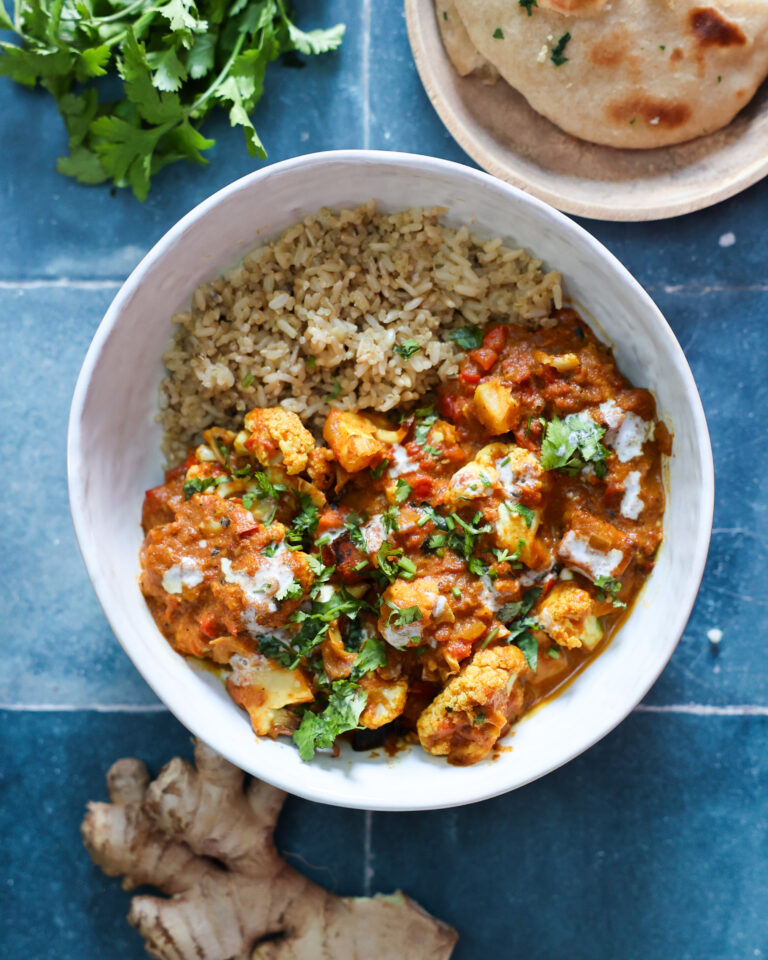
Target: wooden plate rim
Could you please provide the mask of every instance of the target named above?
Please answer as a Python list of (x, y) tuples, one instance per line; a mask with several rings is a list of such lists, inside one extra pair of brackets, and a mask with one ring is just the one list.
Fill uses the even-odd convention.
[(642, 206), (613, 196), (610, 204), (588, 203), (574, 197), (566, 189), (560, 192), (534, 182), (519, 169), (515, 162), (517, 155), (509, 151), (509, 165), (501, 163), (477, 141), (470, 129), (448, 103), (442, 92), (434, 70), (427, 57), (424, 37), (423, 10), (428, 6), (430, 15), (434, 15), (434, 0), (404, 0), (407, 30), (413, 58), (423, 86), (436, 112), (452, 136), (467, 154), (489, 173), (533, 195), (566, 213), (593, 219), (623, 222), (638, 222), (673, 218), (703, 209), (725, 200), (743, 191), (768, 175), (768, 143), (764, 158), (749, 163), (726, 180), (713, 180), (711, 186), (695, 197), (664, 203), (648, 204), (646, 195)]

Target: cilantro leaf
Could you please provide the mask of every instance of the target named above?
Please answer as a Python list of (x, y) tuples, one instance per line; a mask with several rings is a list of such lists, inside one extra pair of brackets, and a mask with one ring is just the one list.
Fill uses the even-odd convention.
[(362, 521), (362, 517), (354, 513), (350, 513), (344, 520), (344, 526), (349, 533), (352, 544), (363, 553), (367, 553), (368, 548), (364, 533), (361, 528)]
[(184, 499), (188, 500), (196, 493), (201, 493), (217, 483), (218, 477), (194, 477), (184, 483), (183, 488)]
[(520, 503), (507, 503), (508, 509), (512, 512), (521, 515), (525, 521), (527, 529), (530, 529), (535, 517), (535, 511), (532, 509), (527, 507)]
[(290, 600), (299, 599), (303, 594), (303, 588), (300, 582), (294, 578), (293, 578), (290, 583), (275, 594), (275, 600), (279, 602), (286, 600)]
[(429, 433), (432, 427), (438, 418), (433, 406), (422, 410), (416, 410), (416, 420), (414, 430), (414, 441), (421, 446), (425, 444)]
[[(263, 93), (266, 67), (280, 55), (296, 51), (309, 56), (335, 50), (342, 41), (344, 25), (307, 31), (300, 29), (283, 0), (134, 0), (51, 0), (17, 0), (12, 18), (4, 1), (0, 0), (0, 29), (15, 32), (17, 43), (0, 42), (0, 74), (31, 87), (40, 84), (55, 97), (70, 136), (69, 156), (58, 159), (57, 170), (88, 184), (111, 179), (117, 187), (129, 186), (140, 200), (146, 198), (152, 177), (166, 165), (183, 159), (204, 164), (204, 154), (214, 143), (199, 132), (200, 125), (212, 110), (224, 107), (232, 124), (242, 126), (250, 155), (266, 158), (266, 151), (250, 118)], [(89, 100), (88, 124), (75, 135), (72, 125), (78, 114), (70, 97)], [(105, 85), (94, 83), (104, 76)]]
[(546, 470), (560, 469), (570, 475), (575, 475), (588, 463), (592, 463), (598, 476), (604, 476), (606, 467), (605, 461), (608, 451), (600, 442), (605, 433), (605, 428), (597, 424), (586, 415), (578, 414), (570, 414), (563, 420), (555, 416), (547, 425), (541, 447), (541, 465)]
[(556, 66), (560, 66), (568, 61), (568, 57), (564, 56), (564, 51), (568, 43), (571, 39), (571, 34), (567, 32), (561, 36), (556, 44), (552, 49), (550, 60)]
[(319, 510), (308, 494), (299, 493), (300, 511), (293, 520), (290, 528), (287, 532), (285, 539), (291, 545), (301, 547), (304, 543), (305, 535), (311, 535), (316, 531), (319, 521)]
[(383, 640), (371, 636), (364, 639), (352, 668), (351, 680), (358, 680), (363, 676), (387, 664), (387, 645)]
[(475, 349), (481, 346), (483, 342), (482, 328), (478, 325), (472, 324), (446, 334), (450, 340), (452, 340), (463, 350), (470, 350)]
[(529, 633), (524, 633), (518, 640), (517, 645), (523, 654), (531, 670), (535, 673), (537, 672), (538, 656), (538, 643), (534, 636)]
[(397, 478), (394, 497), (397, 504), (402, 504), (407, 500), (411, 492), (412, 488), (408, 483), (401, 478)]
[(316, 750), (331, 748), (339, 734), (358, 728), (359, 719), (367, 701), (367, 693), (354, 682), (347, 680), (338, 680), (332, 683), (327, 705), (321, 713), (305, 712), (300, 725), (293, 735), (293, 739), (298, 748), (301, 759), (305, 761), (311, 760)]
[(409, 359), (421, 350), (421, 347), (415, 339), (406, 339), (400, 344), (396, 344), (393, 349), (394, 353), (401, 357), (402, 359), (407, 361)]

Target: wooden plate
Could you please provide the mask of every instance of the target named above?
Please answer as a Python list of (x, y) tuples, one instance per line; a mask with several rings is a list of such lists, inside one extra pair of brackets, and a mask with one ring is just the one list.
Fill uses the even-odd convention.
[(489, 86), (472, 77), (459, 77), (445, 52), (436, 19), (434, 0), (405, 0), (409, 39), (421, 80), (435, 109), (455, 139), (478, 164), (492, 174), (527, 191), (567, 213), (604, 220), (637, 221), (667, 218), (704, 208), (740, 192), (768, 174), (768, 82), (764, 83), (750, 104), (725, 129), (682, 145), (646, 150), (623, 150), (592, 144), (565, 133), (530, 107), (524, 97), (502, 80)]

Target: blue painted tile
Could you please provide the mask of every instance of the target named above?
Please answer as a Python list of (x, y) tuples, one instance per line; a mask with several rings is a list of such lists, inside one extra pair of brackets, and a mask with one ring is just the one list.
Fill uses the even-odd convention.
[(156, 699), (119, 647), (99, 607), (80, 558), (70, 520), (66, 484), (66, 427), (72, 389), (89, 341), (114, 292), (49, 288), (0, 292), (0, 415), (3, 425), (0, 440), (3, 461), (18, 466), (6, 472), (0, 518), (6, 544), (19, 544), (20, 550), (0, 550), (0, 577), (6, 585), (3, 624), (4, 670), (0, 671), (0, 703), (50, 703), (79, 704), (112, 702), (151, 703)]
[[(670, 664), (647, 699), (653, 703), (685, 702), (726, 703), (768, 703), (768, 666), (764, 654), (768, 640), (767, 602), (764, 582), (768, 553), (765, 539), (768, 517), (768, 448), (765, 443), (765, 424), (768, 420), (768, 390), (764, 370), (768, 317), (768, 293), (731, 290), (706, 294), (658, 294), (657, 299), (685, 350), (701, 394), (711, 434), (716, 476), (716, 506), (710, 554), (700, 594), (683, 639)], [(714, 651), (706, 636), (711, 627), (724, 631), (722, 643)]]
[[(104, 778), (110, 764), (123, 755), (140, 757), (155, 774), (172, 756), (192, 757), (190, 736), (170, 714), (100, 714), (89, 711), (74, 713), (0, 713), (0, 831), (6, 840), (0, 847), (0, 938), (4, 960), (139, 960), (146, 957), (141, 940), (125, 921), (130, 899), (116, 879), (108, 878), (92, 864), (81, 843), (79, 829), (87, 800), (107, 800)], [(295, 868), (342, 895), (358, 894), (362, 891), (364, 814), (320, 806), (289, 797), (275, 840)]]
[[(539, 960), (568, 956), (578, 960), (691, 960), (765, 956), (768, 946), (768, 800), (762, 786), (768, 773), (768, 718), (635, 715), (599, 745), (560, 771), (512, 794), (470, 807), (424, 814), (372, 815), (372, 890), (401, 888), (461, 931), (455, 960), (514, 955)], [(129, 896), (92, 866), (80, 844), (78, 829), (86, 800), (104, 798), (103, 773), (117, 756), (138, 755), (155, 771), (172, 755), (191, 755), (187, 733), (168, 715), (107, 715), (85, 712), (73, 714), (0, 714), (0, 831), (14, 842), (1, 847), (5, 894), (0, 900), (0, 931), (7, 960), (80, 960), (84, 957), (137, 960), (144, 955), (138, 938), (124, 922)], [(363, 894), (363, 815), (289, 799), (278, 833), (278, 847), (291, 850), (293, 864), (343, 894)]]
[[(646, 287), (662, 291), (665, 286), (683, 285), (748, 287), (766, 283), (768, 275), (764, 241), (765, 213), (768, 202), (768, 180), (764, 180), (748, 190), (715, 206), (684, 217), (649, 223), (603, 223), (592, 220), (580, 220), (581, 224), (608, 246)], [(719, 239), (730, 233), (734, 233), (735, 243), (722, 247)]]
[(370, 52), (370, 147), (374, 149), (394, 150), (430, 155), (476, 166), (450, 135), (432, 106), (423, 88), (414, 64), (406, 31), (402, 0), (381, 0), (372, 5)]
[(373, 886), (384, 890), (400, 884), (430, 911), (456, 925), (461, 937), (453, 960), (479, 960), (486, 957), (524, 957), (539, 960), (567, 957), (571, 960), (730, 960), (765, 956), (768, 952), (768, 798), (763, 787), (768, 773), (768, 718), (634, 715), (591, 751), (550, 776), (516, 792), (472, 807), (423, 814), (373, 815)]
[[(165, 169), (156, 179), (146, 204), (140, 204), (126, 189), (111, 195), (109, 186), (86, 187), (60, 175), (55, 170), (56, 157), (67, 151), (64, 131), (53, 100), (45, 92), (28, 90), (0, 77), (0, 95), (3, 105), (0, 121), (0, 246), (3, 250), (0, 279), (39, 277), (124, 277), (158, 238), (193, 206), (229, 182), (260, 167), (260, 163), (247, 155), (241, 130), (230, 128), (226, 115), (211, 115), (203, 132), (217, 140), (208, 168), (179, 163)], [(358, 0), (327, 0), (320, 10), (308, 0), (292, 4), (300, 10), (302, 26), (345, 22), (349, 31), (339, 52), (307, 60), (305, 69), (289, 68), (278, 61), (269, 67), (264, 97), (253, 118), (273, 161), (313, 151), (362, 145), (361, 16)]]

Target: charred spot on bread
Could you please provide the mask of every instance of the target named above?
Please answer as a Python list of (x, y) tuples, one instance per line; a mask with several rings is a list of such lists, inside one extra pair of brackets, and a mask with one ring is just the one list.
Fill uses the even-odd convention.
[(745, 45), (747, 41), (744, 34), (738, 25), (727, 20), (715, 9), (711, 7), (691, 9), (689, 16), (691, 30), (698, 44), (703, 47), (714, 46), (725, 48)]
[(624, 62), (629, 51), (629, 45), (626, 35), (622, 32), (615, 31), (592, 46), (589, 55), (590, 60), (595, 66), (606, 67), (616, 67)]
[(621, 125), (633, 123), (637, 120), (643, 120), (647, 124), (665, 129), (674, 129), (683, 125), (691, 118), (691, 110), (687, 103), (658, 99), (641, 93), (609, 103), (606, 108), (606, 114), (616, 124)]

